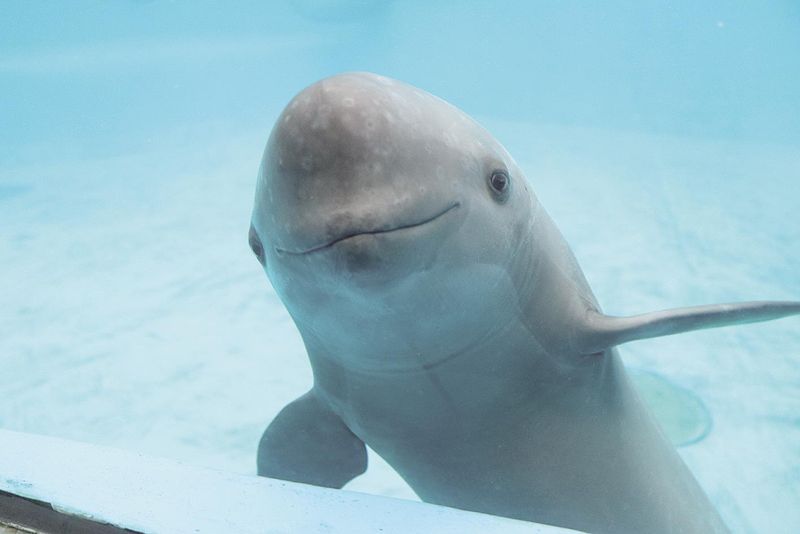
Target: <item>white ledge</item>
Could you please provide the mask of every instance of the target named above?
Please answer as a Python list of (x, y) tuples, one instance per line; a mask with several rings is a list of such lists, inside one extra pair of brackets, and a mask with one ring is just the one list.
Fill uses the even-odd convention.
[[(472, 532), (513, 534), (520, 533), (562, 534), (575, 531), (416, 502), (217, 471), (121, 450), (42, 436), (0, 430), (0, 491), (40, 503), (36, 506), (7, 495), (0, 499), (0, 522), (25, 524), (14, 518), (16, 499), (27, 506), (25, 514), (66, 515), (144, 533), (163, 534), (232, 532), (241, 533), (404, 533), (415, 532), (460, 533)], [(120, 531), (109, 526), (107, 532)]]

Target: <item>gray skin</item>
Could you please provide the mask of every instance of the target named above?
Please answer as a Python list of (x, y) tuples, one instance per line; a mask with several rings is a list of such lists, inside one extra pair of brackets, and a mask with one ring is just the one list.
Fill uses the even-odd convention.
[(302, 335), (314, 374), (314, 388), (282, 410), (265, 432), (258, 451), (259, 475), (339, 488), (366, 469), (365, 442), (389, 462), (425, 502), (595, 532), (726, 532), (721, 518), (635, 392), (614, 346), (626, 341), (721, 325), (766, 320), (800, 312), (798, 302), (760, 302), (687, 308), (624, 318), (604, 316), (568, 245), (539, 202), (513, 159), (488, 132), (457, 108), (417, 88), (371, 73), (347, 73), (319, 81), (298, 94), (281, 114), (267, 143), (258, 178), (249, 242)]

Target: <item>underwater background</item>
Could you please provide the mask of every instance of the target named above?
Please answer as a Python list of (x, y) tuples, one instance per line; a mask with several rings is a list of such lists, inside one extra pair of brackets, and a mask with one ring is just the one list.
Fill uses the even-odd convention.
[[(800, 300), (800, 3), (793, 0), (765, 2), (617, 1), (453, 1), (282, 0), (271, 2), (132, 1), (4, 2), (0, 16), (0, 427), (120, 447), (229, 471), (255, 473), (255, 450), (261, 433), (280, 408), (310, 387), (311, 376), (300, 337), (248, 247), (247, 234), (257, 166), (272, 124), (291, 97), (309, 83), (344, 70), (367, 70), (402, 80), (440, 96), (475, 117), (509, 149), (571, 245), (606, 313), (623, 315), (671, 307), (742, 300)], [(799, 318), (631, 343), (619, 351), (689, 466), (734, 532), (800, 532), (800, 322)], [(360, 491), (415, 499), (401, 479), (373, 453), (369, 472), (346, 487)]]

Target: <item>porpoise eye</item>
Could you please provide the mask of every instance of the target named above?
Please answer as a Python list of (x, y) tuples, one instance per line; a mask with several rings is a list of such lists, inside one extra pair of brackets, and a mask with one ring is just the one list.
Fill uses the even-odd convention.
[(253, 252), (256, 256), (258, 260), (263, 266), (265, 262), (264, 252), (262, 244), (254, 228), (251, 225), (248, 237), (249, 245)]
[(489, 186), (496, 200), (503, 203), (508, 197), (510, 186), (510, 178), (507, 172), (502, 170), (494, 170), (489, 178)]

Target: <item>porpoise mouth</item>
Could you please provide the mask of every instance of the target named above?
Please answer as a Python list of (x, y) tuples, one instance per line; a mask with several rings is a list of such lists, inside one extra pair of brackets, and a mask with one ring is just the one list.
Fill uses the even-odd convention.
[(419, 227), (430, 223), (442, 217), (452, 210), (456, 209), (460, 206), (460, 202), (455, 202), (448, 207), (435, 215), (418, 222), (406, 224), (384, 229), (372, 230), (364, 230), (354, 231), (341, 236), (323, 244), (302, 250), (289, 250), (276, 247), (276, 251), (281, 254), (302, 255), (316, 252), (327, 249), (340, 242), (357, 236), (366, 235), (374, 235), (385, 234), (402, 230)]

